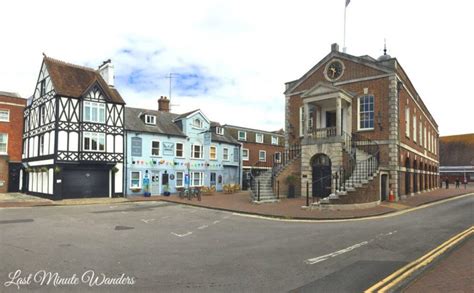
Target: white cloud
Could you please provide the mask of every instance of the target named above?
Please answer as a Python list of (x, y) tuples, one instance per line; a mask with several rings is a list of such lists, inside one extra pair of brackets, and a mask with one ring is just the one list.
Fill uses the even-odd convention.
[[(297, 79), (327, 54), (331, 43), (342, 42), (344, 0), (336, 1), (154, 1), (83, 1), (77, 2), (44, 0), (40, 1), (7, 1), (1, 4), (2, 22), (8, 24), (2, 31), (2, 53), (0, 57), (0, 90), (17, 92), (26, 97), (32, 94), (43, 52), (53, 57), (73, 63), (95, 67), (108, 58), (114, 61), (120, 91), (129, 105), (145, 107), (155, 104), (159, 96), (168, 94), (167, 80), (163, 77), (170, 72), (195, 70), (209, 79), (209, 90), (197, 96), (173, 95), (174, 112), (182, 112), (194, 108), (201, 108), (211, 119), (244, 126), (273, 130), (284, 126), (284, 82)], [(389, 53), (398, 59), (414, 83), (420, 95), (439, 124), (442, 135), (473, 132), (472, 124), (461, 121), (471, 115), (474, 103), (469, 90), (464, 89), (470, 82), (470, 68), (474, 67), (468, 51), (473, 46), (470, 29), (474, 26), (468, 1), (434, 2), (399, 0), (353, 0), (347, 10), (347, 41), (348, 53), (359, 55), (369, 54), (376, 57), (382, 53), (383, 39), (387, 38)], [(138, 88), (122, 83), (138, 68), (140, 78), (149, 86)], [(132, 50), (127, 55), (123, 50)]]

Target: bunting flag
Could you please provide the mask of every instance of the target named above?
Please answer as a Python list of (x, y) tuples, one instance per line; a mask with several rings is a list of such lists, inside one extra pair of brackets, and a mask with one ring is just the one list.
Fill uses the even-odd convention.
[(345, 6), (347, 7), (349, 5), (350, 1), (351, 0), (346, 0), (346, 2)]

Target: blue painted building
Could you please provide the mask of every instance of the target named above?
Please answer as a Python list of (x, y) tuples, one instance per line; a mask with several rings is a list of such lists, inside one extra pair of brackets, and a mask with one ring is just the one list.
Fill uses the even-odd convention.
[(144, 195), (146, 191), (154, 195), (160, 195), (167, 191), (174, 193), (181, 187), (187, 188), (197, 186), (215, 186), (217, 191), (222, 191), (224, 184), (240, 184), (242, 167), (241, 156), (241, 144), (230, 136), (218, 123), (211, 122), (199, 109), (179, 115), (169, 112), (169, 100), (162, 97), (159, 101), (159, 111), (125, 107), (126, 157), (126, 172), (124, 182), (126, 195)]

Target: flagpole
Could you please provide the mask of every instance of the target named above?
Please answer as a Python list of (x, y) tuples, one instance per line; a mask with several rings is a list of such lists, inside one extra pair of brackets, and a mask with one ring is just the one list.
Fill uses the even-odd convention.
[(343, 52), (346, 53), (346, 15), (347, 3), (348, 5), (347, 0), (344, 1), (345, 6), (344, 11), (344, 28), (343, 45)]

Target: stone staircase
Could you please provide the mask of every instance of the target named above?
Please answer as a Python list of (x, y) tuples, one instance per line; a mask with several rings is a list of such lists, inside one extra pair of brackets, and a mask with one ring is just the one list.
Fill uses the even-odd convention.
[[(254, 177), (252, 181), (251, 187), (252, 191), (252, 201), (260, 203), (267, 202), (275, 202), (279, 201), (273, 192), (272, 187), (272, 170), (267, 170)], [(258, 183), (260, 186), (260, 199), (259, 201), (258, 194)]]
[[(336, 186), (336, 192), (320, 200), (320, 205), (331, 204), (336, 204), (357, 203), (357, 198), (352, 198), (356, 194), (368, 193), (369, 186), (373, 188), (374, 180), (374, 179), (378, 177), (379, 172), (378, 165), (378, 159), (360, 149), (356, 149), (356, 159), (354, 168), (351, 175), (346, 179), (338, 182)], [(339, 178), (343, 178), (345, 173), (338, 173)]]

